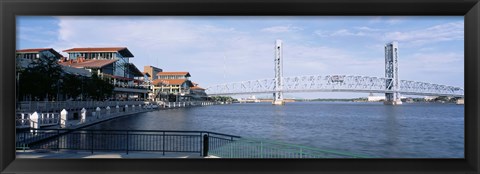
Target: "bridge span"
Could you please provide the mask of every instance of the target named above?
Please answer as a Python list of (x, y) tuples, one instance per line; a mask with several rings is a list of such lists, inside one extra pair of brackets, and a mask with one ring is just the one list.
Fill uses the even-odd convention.
[(206, 88), (206, 93), (211, 96), (226, 95), (241, 95), (265, 93), (270, 93), (274, 95), (273, 104), (278, 105), (284, 104), (283, 99), (283, 93), (304, 92), (349, 92), (372, 93), (384, 93), (386, 97), (385, 104), (394, 105), (402, 104), (400, 98), (400, 94), (407, 95), (438, 96), (464, 97), (464, 89), (457, 87), (430, 83), (405, 80), (400, 80), (398, 76), (398, 42), (387, 43), (385, 46), (385, 77), (374, 77), (354, 75), (313, 75), (289, 77), (283, 77), (283, 45), (281, 40), (277, 40), (275, 44), (274, 64), (275, 78), (244, 81), (221, 84), (210, 86)]
[[(285, 77), (283, 79), (284, 84), (283, 88), (280, 92), (288, 93), (311, 92), (348, 92), (371, 93), (382, 93), (386, 94), (391, 93), (400, 93), (406, 95), (433, 96), (441, 96), (464, 97), (464, 90), (458, 87), (421, 82), (402, 80), (400, 82), (400, 89), (395, 91), (386, 89), (387, 83), (386, 84), (387, 78), (372, 77), (364, 76), (342, 75), (327, 75), (325, 76), (316, 75), (307, 76)], [(236, 95), (274, 93), (278, 91), (275, 88), (275, 79), (265, 79), (228, 83), (211, 86), (206, 89), (207, 94), (212, 96), (227, 95)]]

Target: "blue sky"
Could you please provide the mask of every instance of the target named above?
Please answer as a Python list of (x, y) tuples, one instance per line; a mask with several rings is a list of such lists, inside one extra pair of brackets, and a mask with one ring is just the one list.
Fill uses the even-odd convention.
[[(284, 76), (345, 74), (384, 77), (384, 44), (393, 41), (399, 41), (399, 78), (403, 80), (411, 80), (464, 87), (464, 16), (443, 17), (439, 16), (429, 17), (397, 16), (385, 17), (377, 16), (355, 17), (329, 17), (325, 16), (299, 17), (253, 17), (187, 17), (164, 16), (150, 17), (38, 17), (22, 16), (17, 18), (17, 49), (32, 48), (53, 48), (65, 56), (63, 50), (74, 47), (110, 47), (125, 46), (136, 56), (130, 60), (142, 71), (144, 65), (154, 65), (166, 71), (189, 71), (192, 75), (191, 80), (198, 83), (203, 87), (215, 84), (267, 78), (274, 78), (273, 60), (275, 39), (281, 39), (284, 43)], [(317, 93), (315, 94), (287, 94), (287, 97), (308, 98), (314, 97), (335, 98), (364, 97), (369, 94), (335, 93)]]

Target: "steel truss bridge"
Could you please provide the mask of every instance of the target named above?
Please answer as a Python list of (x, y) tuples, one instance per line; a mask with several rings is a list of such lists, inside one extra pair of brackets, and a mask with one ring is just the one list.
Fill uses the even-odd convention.
[[(404, 80), (400, 80), (400, 90), (387, 90), (387, 82), (388, 78), (371, 77), (367, 76), (345, 75), (328, 75), (324, 76), (318, 75), (309, 75), (307, 76), (283, 77), (283, 89), (280, 91), (285, 93), (304, 92), (351, 92), (374, 93), (393, 93), (397, 92), (406, 95), (435, 96), (441, 96), (464, 97), (464, 90), (461, 88), (452, 86), (435, 84), (424, 82), (420, 82)], [(265, 79), (237, 82), (214, 85), (206, 88), (206, 93), (211, 96), (226, 95), (258, 94), (263, 93), (273, 93), (277, 92), (275, 85), (275, 78)]]
[(222, 84), (211, 86), (206, 88), (206, 93), (211, 96), (220, 95), (234, 95), (264, 93), (272, 93), (274, 97), (273, 104), (283, 104), (283, 93), (296, 92), (354, 92), (377, 93), (385, 93), (387, 103), (395, 105), (401, 103), (400, 98), (400, 94), (407, 95), (434, 96), (441, 96), (464, 97), (464, 90), (458, 87), (428, 83), (429, 82), (420, 82), (404, 80), (400, 80), (398, 76), (398, 43), (394, 41), (385, 45), (385, 78), (353, 75), (314, 75), (290, 77), (283, 77), (283, 45), (281, 40), (277, 40), (275, 44), (274, 64), (275, 66), (275, 77), (270, 79), (255, 80)]

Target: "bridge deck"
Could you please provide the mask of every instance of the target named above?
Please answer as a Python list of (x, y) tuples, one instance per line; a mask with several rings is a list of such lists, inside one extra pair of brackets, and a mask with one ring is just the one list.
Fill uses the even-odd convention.
[(348, 92), (371, 93), (400, 93), (406, 95), (435, 96), (441, 96), (464, 97), (464, 90), (459, 87), (421, 82), (402, 80), (400, 82), (400, 87), (398, 91), (389, 90), (387, 82), (387, 78), (372, 77), (364, 76), (331, 75), (324, 76), (315, 75), (309, 76), (285, 77), (282, 79), (284, 83), (280, 91), (275, 88), (275, 79), (263, 79), (215, 85), (206, 88), (207, 94), (212, 96), (219, 95), (231, 95), (252, 94), (282, 92), (286, 93), (309, 92)]

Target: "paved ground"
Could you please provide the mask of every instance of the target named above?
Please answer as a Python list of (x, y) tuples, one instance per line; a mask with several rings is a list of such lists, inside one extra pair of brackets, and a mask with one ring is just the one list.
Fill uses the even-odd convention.
[[(161, 152), (129, 152), (129, 154), (117, 152), (95, 152), (93, 153), (85, 151), (58, 151), (60, 152), (54, 151), (28, 151), (30, 150), (25, 151), (21, 150), (16, 152), (17, 158), (138, 158), (196, 158), (202, 158), (199, 153), (166, 153), (163, 156)], [(216, 158), (212, 156), (206, 158)]]

